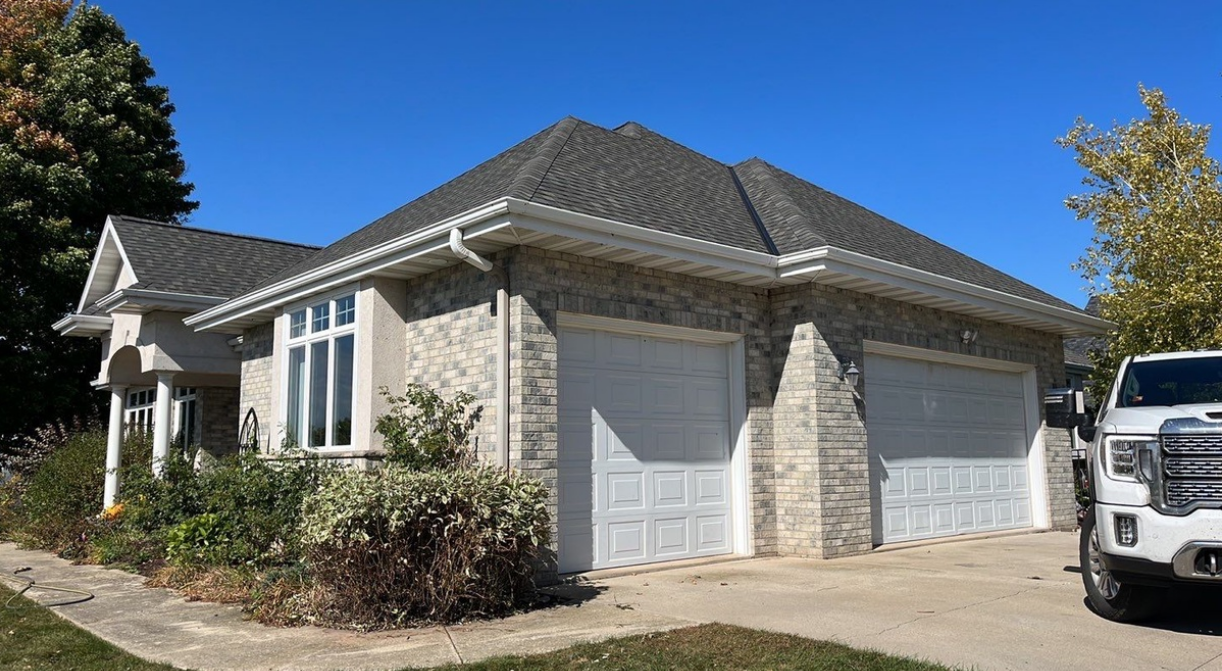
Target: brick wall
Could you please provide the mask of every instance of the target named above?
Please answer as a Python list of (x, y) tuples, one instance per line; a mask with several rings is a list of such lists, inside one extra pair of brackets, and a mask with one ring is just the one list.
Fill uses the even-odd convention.
[(271, 444), (272, 430), (275, 426), (272, 416), (272, 394), (278, 391), (273, 379), (272, 360), (274, 341), (273, 322), (249, 329), (244, 333), (242, 346), (241, 381), (237, 423), (242, 423), (252, 407), (257, 414), (259, 422), (260, 450), (267, 453)]
[(498, 282), (491, 276), (466, 263), (461, 263), (409, 282), (407, 289), (407, 336), (405, 370), (406, 381), (427, 384), (449, 399), (462, 390), (476, 395), (475, 406), (482, 407), (482, 416), (474, 431), (477, 448), (482, 458), (492, 462), (496, 462), (496, 316), (494, 312)]
[(238, 444), (238, 434), (242, 417), (239, 412), (240, 402), (240, 390), (236, 388), (205, 387), (197, 389), (196, 393), (201, 447), (214, 456), (218, 457), (235, 452)]

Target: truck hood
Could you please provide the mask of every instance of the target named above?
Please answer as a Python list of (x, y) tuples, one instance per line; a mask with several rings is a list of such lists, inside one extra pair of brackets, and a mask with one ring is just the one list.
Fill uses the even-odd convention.
[(1191, 404), (1172, 406), (1155, 406), (1136, 408), (1115, 408), (1108, 411), (1100, 428), (1101, 432), (1108, 434), (1157, 434), (1167, 420), (1195, 420), (1211, 425), (1216, 425), (1222, 431), (1222, 402), (1209, 404)]

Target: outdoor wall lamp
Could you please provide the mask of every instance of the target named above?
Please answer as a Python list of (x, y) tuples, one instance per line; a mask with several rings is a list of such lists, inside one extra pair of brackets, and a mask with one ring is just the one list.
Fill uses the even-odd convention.
[(860, 379), (861, 371), (851, 359), (848, 363), (841, 363), (838, 369), (838, 375), (839, 379), (847, 381), (851, 387), (856, 388)]
[(962, 344), (969, 345), (975, 342), (978, 336), (978, 331), (969, 329), (965, 329), (960, 332), (959, 336)]

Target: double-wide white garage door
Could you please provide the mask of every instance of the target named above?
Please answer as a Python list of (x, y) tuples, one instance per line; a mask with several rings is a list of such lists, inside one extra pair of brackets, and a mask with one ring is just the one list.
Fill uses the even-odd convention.
[(891, 356), (866, 355), (866, 408), (874, 519), (874, 542), (878, 544), (1032, 526), (1032, 510), (1028, 451), (1029, 441), (1022, 374)]
[(727, 345), (579, 328), (562, 328), (559, 334), (559, 416), (558, 533), (559, 570), (563, 573), (727, 553), (731, 551), (731, 424)]

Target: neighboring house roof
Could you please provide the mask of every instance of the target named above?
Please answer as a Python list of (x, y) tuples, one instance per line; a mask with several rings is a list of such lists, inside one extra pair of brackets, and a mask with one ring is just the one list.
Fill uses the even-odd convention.
[(317, 252), (319, 247), (164, 223), (120, 215), (111, 215), (110, 219), (138, 281), (129, 288), (229, 299), (264, 278)]
[[(1070, 365), (1093, 370), (1094, 366), (1089, 356), (1089, 352), (1101, 350), (1105, 347), (1106, 341), (1105, 337), (1090, 336), (1086, 337), (1066, 338), (1063, 343), (1065, 363)], [(1099, 316), (1099, 304), (1097, 296), (1091, 296), (1083, 311), (1094, 316)]]
[[(548, 235), (585, 241), (592, 246), (564, 245), (595, 254), (625, 252), (633, 263), (761, 286), (817, 281), (1026, 326), (1069, 334), (1100, 331), (1105, 324), (1064, 301), (944, 245), (756, 158), (728, 166), (631, 122), (611, 130), (568, 117), (299, 262), (270, 275), (231, 300), (186, 319), (188, 324), (204, 329), (224, 327), (237, 331), (269, 317), (271, 309), (324, 287), (400, 263), (405, 277), (437, 267), (449, 228), (484, 238), (487, 252), (499, 244), (551, 245)], [(514, 232), (490, 233), (497, 226), (510, 226)]]

